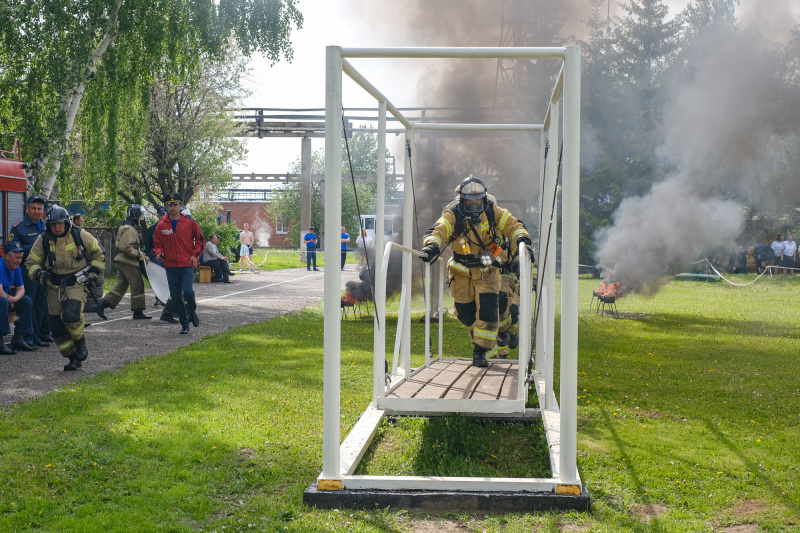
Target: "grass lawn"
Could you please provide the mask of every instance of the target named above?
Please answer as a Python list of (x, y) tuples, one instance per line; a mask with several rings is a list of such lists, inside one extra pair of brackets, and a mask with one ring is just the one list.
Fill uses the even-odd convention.
[[(263, 270), (277, 270), (291, 268), (300, 268), (306, 266), (306, 262), (301, 260), (300, 250), (296, 250), (255, 248), (253, 256), (253, 262)], [(346, 265), (359, 264), (359, 256), (357, 250), (347, 254)], [(319, 250), (316, 255), (316, 263), (318, 268), (324, 267), (325, 263), (325, 252)], [(340, 264), (341, 257), (339, 251), (335, 255), (337, 265)]]
[[(446, 531), (763, 532), (800, 531), (800, 419), (800, 386), (796, 366), (800, 306), (795, 305), (800, 279), (786, 276), (762, 280), (740, 289), (723, 283), (668, 282), (655, 297), (631, 296), (618, 300), (620, 319), (597, 315), (587, 307), (597, 280), (580, 280), (578, 455), (580, 474), (593, 500), (592, 513), (544, 513), (491, 516), (450, 515), (429, 517), (400, 512), (318, 511), (302, 505), (302, 492), (322, 470), (322, 307), (209, 337), (166, 356), (146, 358), (117, 370), (77, 381), (39, 399), (0, 409), (0, 531), (375, 531)], [(464, 434), (464, 420), (455, 416), (434, 425), (410, 419), (397, 423), (399, 453), (381, 455), (382, 464), (404, 472), (411, 468), (460, 468), (445, 461), (459, 445), (449, 435)], [(342, 329), (342, 439), (371, 400), (372, 320), (345, 320)], [(522, 434), (511, 425), (475, 434), (469, 453), (502, 471), (533, 471), (525, 445), (536, 445), (537, 434)], [(444, 337), (459, 355), (470, 350), (463, 330), (449, 317)], [(422, 325), (415, 320), (413, 365), (421, 363)], [(451, 447), (440, 455), (421, 448), (433, 440)], [(491, 455), (503, 458), (492, 465)]]

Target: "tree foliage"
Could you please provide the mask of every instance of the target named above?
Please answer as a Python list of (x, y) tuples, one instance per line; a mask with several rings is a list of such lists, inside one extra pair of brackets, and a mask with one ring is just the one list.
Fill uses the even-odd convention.
[[(294, 0), (161, 0), (85, 0), (78, 2), (59, 0), (8, 0), (0, 10), (0, 88), (0, 120), (5, 126), (3, 145), (14, 135), (23, 139), (24, 158), (31, 162), (30, 188), (49, 194), (57, 176), (79, 111), (84, 113), (89, 127), (102, 131), (94, 141), (93, 150), (101, 150), (108, 156), (102, 170), (113, 174), (118, 167), (135, 168), (136, 153), (120, 154), (118, 143), (120, 129), (144, 131), (152, 84), (164, 71), (175, 75), (170, 83), (176, 83), (181, 75), (195, 71), (201, 58), (220, 56), (231, 40), (247, 56), (256, 51), (262, 52), (273, 62), (293, 56), (289, 37), (292, 26), (301, 27), (303, 19)], [(84, 92), (101, 79), (105, 85), (104, 90)]]
[[(375, 183), (355, 182), (355, 192), (350, 177), (350, 164), (348, 160), (347, 145), (349, 145), (353, 174), (377, 174), (377, 136), (368, 132), (355, 132), (342, 147), (342, 223), (351, 235), (358, 235), (360, 226), (356, 201), (357, 196), (361, 214), (374, 214), (376, 209), (376, 193), (377, 187)], [(269, 212), (277, 219), (283, 220), (288, 226), (288, 239), (299, 248), (302, 234), (308, 229), (300, 227), (301, 205), (300, 182), (292, 182), (275, 192), (268, 208)], [(324, 230), (324, 187), (318, 182), (312, 182), (311, 225), (317, 228), (319, 236)], [(312, 153), (312, 174), (324, 174), (324, 148)], [(396, 182), (387, 178), (386, 191), (387, 200), (393, 198), (397, 191)], [(300, 173), (301, 161), (297, 160), (290, 167), (290, 173)], [(386, 172), (388, 177), (392, 168), (386, 163)], [(340, 228), (333, 228), (338, 232)]]

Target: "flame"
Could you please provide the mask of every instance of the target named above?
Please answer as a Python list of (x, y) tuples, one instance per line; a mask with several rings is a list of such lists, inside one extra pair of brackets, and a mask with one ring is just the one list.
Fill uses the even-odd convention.
[(616, 298), (621, 296), (620, 285), (622, 284), (618, 281), (614, 283), (608, 283), (600, 282), (600, 285), (596, 291), (595, 290), (596, 295), (605, 298)]
[(347, 291), (341, 298), (341, 302), (346, 305), (350, 306), (358, 304), (360, 302), (355, 298), (354, 298), (351, 292)]

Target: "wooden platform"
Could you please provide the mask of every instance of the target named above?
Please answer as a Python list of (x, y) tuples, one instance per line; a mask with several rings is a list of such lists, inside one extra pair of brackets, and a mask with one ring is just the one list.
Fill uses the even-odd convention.
[(440, 399), (504, 400), (516, 400), (518, 393), (518, 368), (516, 360), (489, 360), (489, 367), (481, 368), (472, 366), (472, 360), (449, 360), (447, 361), (435, 361), (427, 368), (421, 370), (386, 396), (388, 398)]

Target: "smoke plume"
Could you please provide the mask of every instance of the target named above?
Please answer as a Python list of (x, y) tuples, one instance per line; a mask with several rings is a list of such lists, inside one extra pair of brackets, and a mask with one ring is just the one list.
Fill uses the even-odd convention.
[(261, 247), (269, 247), (269, 241), (274, 232), (274, 230), (270, 224), (259, 217), (256, 213), (253, 220), (250, 224), (250, 228), (254, 235), (256, 244)]
[(742, 230), (745, 212), (743, 204), (767, 206), (771, 199), (760, 192), (776, 158), (771, 148), (771, 137), (785, 122), (788, 109), (776, 78), (777, 58), (772, 48), (756, 31), (708, 35), (689, 60), (695, 67), (692, 76), (678, 84), (667, 105), (664, 120), (663, 144), (658, 154), (674, 166), (675, 171), (643, 196), (623, 200), (613, 218), (613, 226), (599, 231), (597, 259), (608, 270), (605, 277), (621, 281), (626, 291), (655, 291), (663, 274), (686, 270), (690, 262), (700, 259), (715, 245), (736, 238)]

